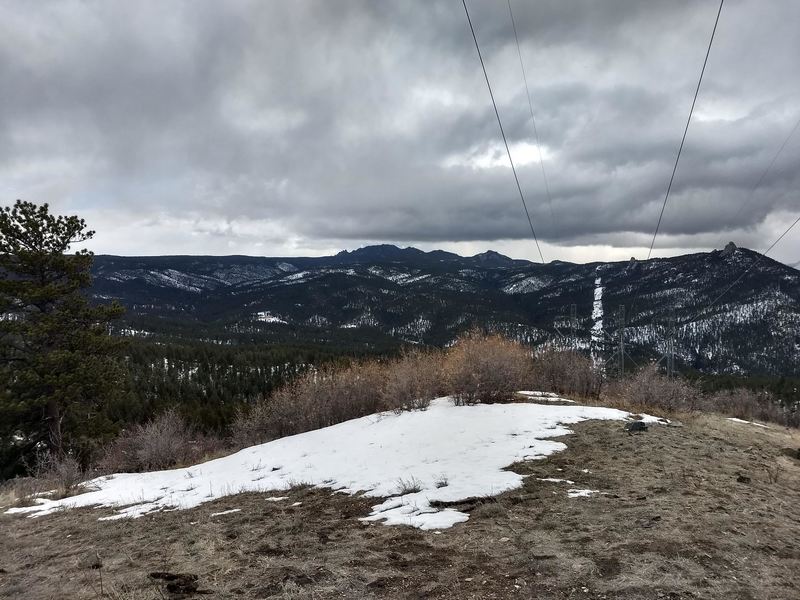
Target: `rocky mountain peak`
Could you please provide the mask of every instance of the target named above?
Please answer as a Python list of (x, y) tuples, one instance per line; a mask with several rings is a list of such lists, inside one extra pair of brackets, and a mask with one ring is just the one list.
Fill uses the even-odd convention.
[(725, 257), (732, 256), (738, 248), (734, 242), (730, 241), (724, 248), (722, 251), (722, 256)]

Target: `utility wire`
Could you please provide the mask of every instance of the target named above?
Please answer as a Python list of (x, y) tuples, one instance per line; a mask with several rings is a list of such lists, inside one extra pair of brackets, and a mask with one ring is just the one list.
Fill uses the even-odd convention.
[[(769, 252), (800, 222), (800, 215), (772, 242), (772, 244), (754, 261), (726, 288), (711, 302), (696, 312), (688, 318), (684, 320), (684, 323), (689, 323), (696, 320), (705, 311), (713, 307), (732, 289), (752, 270), (766, 258)], [(678, 324), (676, 321), (676, 328)]]
[(723, 6), (725, 0), (720, 0), (720, 4), (703, 64), (683, 134), (672, 172), (667, 189), (651, 244), (648, 253), (647, 259), (650, 259), (663, 217), (675, 176), (688, 131), (689, 126), (696, 103), (713, 42), (715, 34)]
[(518, 53), (519, 60), (526, 92), (529, 108), (531, 120), (536, 140), (537, 150), (547, 197), (551, 220), (551, 225), (555, 227), (555, 220), (552, 205), (552, 198), (548, 180), (542, 156), (540, 139), (532, 105), (532, 101), (523, 60), (515, 21), (511, 4), (511, 0), (507, 0), (508, 7)]
[(767, 255), (800, 221), (800, 216), (766, 249), (758, 258), (758, 259), (752, 262), (749, 267), (720, 294), (709, 304), (704, 308), (706, 309), (711, 308), (735, 286), (741, 279), (764, 259)]
[[(652, 240), (648, 251), (647, 260), (650, 260), (654, 246), (657, 237), (674, 180), (682, 152), (688, 132), (689, 127), (698, 96), (710, 53), (724, 3), (724, 0), (720, 0), (719, 6), (698, 81), (689, 113), (673, 168)], [(635, 317), (635, 306), (640, 294), (642, 282), (640, 278), (631, 306), (630, 315), (631, 323)]]
[(800, 119), (798, 119), (794, 126), (777, 151), (755, 184), (751, 189), (745, 202), (741, 204), (732, 221), (735, 222), (744, 210), (752, 201), (757, 190), (761, 185), (783, 151), (800, 126)]
[(484, 61), (470, 16), (466, 0), (462, 0), (463, 5), (479, 59), (490, 96), (501, 134), (522, 204), (538, 251), (542, 262), (545, 262), (532, 221), (512, 158), (507, 140), (487, 72)]

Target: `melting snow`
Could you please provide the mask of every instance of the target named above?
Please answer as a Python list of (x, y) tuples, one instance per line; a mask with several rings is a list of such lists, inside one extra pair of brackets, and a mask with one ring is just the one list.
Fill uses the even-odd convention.
[[(566, 426), (590, 419), (626, 419), (631, 415), (616, 409), (570, 405), (549, 405), (522, 403), (454, 407), (448, 398), (439, 398), (425, 412), (385, 413), (369, 416), (245, 449), (232, 455), (187, 468), (155, 472), (119, 474), (97, 478), (87, 483), (88, 492), (60, 500), (38, 499), (37, 505), (10, 509), (8, 513), (25, 513), (36, 516), (74, 507), (114, 507), (116, 514), (102, 519), (138, 517), (154, 511), (190, 508), (214, 499), (246, 491), (287, 490), (298, 481), (351, 494), (359, 492), (385, 500), (375, 506), (365, 520), (415, 526), (424, 529), (442, 529), (467, 520), (468, 514), (449, 508), (434, 508), (432, 502), (457, 502), (469, 498), (495, 495), (522, 486), (523, 476), (504, 469), (520, 460), (541, 458), (564, 449), (566, 444), (549, 439), (571, 433)], [(414, 482), (419, 491), (403, 494), (398, 489), (400, 480)], [(445, 477), (447, 486), (437, 487)]]
[(567, 491), (568, 498), (588, 497), (598, 492), (598, 490), (582, 489), (572, 488)]
[(236, 509), (231, 509), (219, 512), (213, 513), (211, 513), (210, 517), (219, 516), (240, 512), (242, 510), (238, 508), (234, 508)]
[(522, 390), (524, 391), (518, 391), (517, 394), (541, 401), (550, 402), (575, 403), (575, 401), (570, 399), (559, 397), (556, 393)]
[(727, 420), (735, 422), (744, 424), (748, 424), (760, 427), (767, 429), (771, 429), (769, 426), (759, 423), (752, 421), (748, 421), (737, 418), (727, 418)]

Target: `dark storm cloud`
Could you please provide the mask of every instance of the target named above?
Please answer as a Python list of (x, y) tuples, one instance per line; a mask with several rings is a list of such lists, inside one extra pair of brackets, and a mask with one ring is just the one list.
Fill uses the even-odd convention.
[[(102, 251), (139, 253), (231, 251), (265, 254), (376, 241), (434, 244), (525, 239), (528, 233), (460, 1), (378, 2), (343, 2), (0, 2), (0, 189), (8, 202), (20, 196), (86, 215), (98, 231)], [(552, 217), (544, 190), (506, 2), (473, 0), (469, 5), (539, 236), (551, 246), (598, 245), (648, 247), (670, 174), (717, 7), (716, 1), (513, 2), (552, 194)], [(744, 0), (727, 2), (658, 243), (666, 251), (718, 245), (729, 238), (762, 247), (786, 216), (800, 207), (800, 131), (753, 196), (751, 189), (800, 114), (800, 85), (795, 64), (800, 52), (800, 5), (789, 0), (766, 3)]]

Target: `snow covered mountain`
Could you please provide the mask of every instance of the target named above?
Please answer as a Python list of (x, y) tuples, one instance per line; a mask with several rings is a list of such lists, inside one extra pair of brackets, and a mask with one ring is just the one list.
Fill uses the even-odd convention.
[[(531, 343), (575, 347), (605, 358), (613, 353), (611, 338), (618, 336), (620, 306), (625, 306), (625, 342), (633, 358), (659, 357), (666, 349), (671, 311), (675, 316), (676, 363), (708, 372), (795, 374), (800, 362), (800, 271), (731, 244), (724, 250), (646, 261), (576, 264), (556, 261), (543, 265), (510, 258), (491, 252), (465, 258), (445, 251), (424, 252), (417, 249), (383, 245), (317, 258), (288, 258), (175, 256), (143, 257), (98, 256), (95, 261), (93, 294), (99, 299), (119, 299), (129, 310), (125, 330), (143, 335), (168, 332), (228, 343), (242, 340), (334, 342), (345, 334), (353, 342), (448, 344), (459, 332), (474, 326), (487, 327)], [(742, 279), (715, 303), (721, 293), (744, 272)]]

